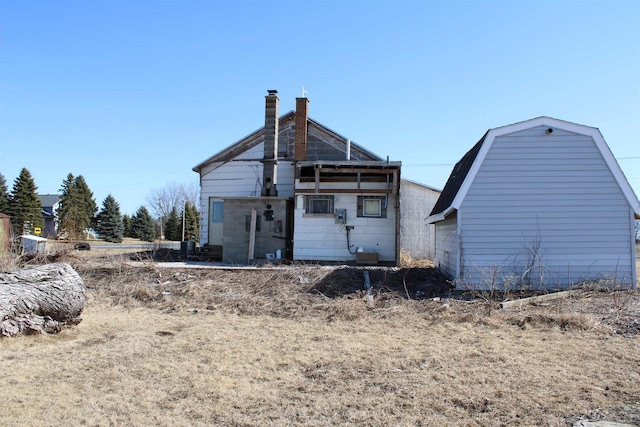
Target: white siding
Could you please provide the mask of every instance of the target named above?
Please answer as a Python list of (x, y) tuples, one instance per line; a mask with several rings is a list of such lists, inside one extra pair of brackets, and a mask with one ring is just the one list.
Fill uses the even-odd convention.
[(533, 286), (562, 287), (587, 279), (614, 278), (620, 282), (631, 283), (635, 261), (630, 250), (632, 235), (629, 204), (592, 138), (555, 129), (552, 134), (545, 134), (546, 125), (496, 138), (460, 207), (462, 218), (462, 254), (463, 282), (478, 284), (486, 283), (487, 277), (497, 272), (501, 278), (521, 278), (531, 265), (531, 255), (535, 252), (539, 255), (530, 281)]
[(435, 251), (434, 264), (442, 270), (455, 278), (457, 274), (456, 266), (457, 264), (459, 241), (457, 234), (457, 220), (454, 215), (453, 217), (439, 222), (435, 224)]
[(426, 223), (426, 218), (434, 206), (441, 192), (402, 179), (400, 190), (401, 195), (400, 212), (400, 248), (405, 251), (414, 259), (434, 259), (435, 233), (435, 225)]
[[(294, 209), (294, 260), (342, 261), (355, 261), (355, 255), (348, 252), (347, 245), (345, 224), (335, 224), (335, 217), (314, 217), (304, 216), (304, 209)], [(350, 244), (361, 247), (368, 252), (378, 252), (380, 261), (394, 262), (396, 254), (395, 247), (395, 196), (389, 195), (387, 218), (357, 218), (357, 195), (347, 194), (340, 194), (335, 196), (334, 209), (347, 209), (347, 225), (353, 225), (354, 229), (350, 231)]]
[[(243, 197), (260, 196), (261, 192), (263, 164), (258, 161), (233, 161), (222, 164), (217, 164), (215, 168), (210, 168), (204, 171), (200, 181), (201, 194), (200, 207), (201, 211), (200, 224), (200, 241), (204, 243), (208, 240), (207, 232), (209, 201), (210, 197), (221, 198), (230, 197), (234, 198)], [(277, 179), (278, 197), (293, 197), (294, 166), (292, 162), (281, 161), (278, 165)]]

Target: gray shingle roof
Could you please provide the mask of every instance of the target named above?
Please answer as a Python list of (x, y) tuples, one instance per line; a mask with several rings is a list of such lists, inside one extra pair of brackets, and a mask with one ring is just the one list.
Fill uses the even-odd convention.
[(455, 198), (478, 154), (488, 132), (483, 135), (483, 136), (462, 158), (454, 167), (448, 179), (442, 192), (429, 216), (441, 213), (451, 206)]

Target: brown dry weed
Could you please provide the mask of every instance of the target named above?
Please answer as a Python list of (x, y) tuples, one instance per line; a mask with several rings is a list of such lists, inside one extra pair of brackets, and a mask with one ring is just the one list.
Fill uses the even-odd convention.
[(125, 263), (105, 262), (101, 268), (82, 262), (75, 263), (90, 290), (83, 322), (54, 336), (24, 336), (0, 341), (0, 358), (4, 367), (0, 390), (5, 399), (0, 409), (0, 424), (11, 426), (42, 425), (147, 425), (198, 426), (221, 425), (367, 425), (376, 426), (453, 425), (476, 426), (505, 425), (566, 425), (583, 418), (640, 423), (640, 331), (633, 327), (640, 313), (640, 299), (633, 293), (621, 308), (610, 292), (588, 291), (546, 304), (510, 310), (487, 310), (485, 301), (466, 301), (446, 297), (448, 290), (441, 287), (442, 299), (425, 298), (436, 284), (426, 285), (433, 277), (425, 271), (370, 269), (375, 288), (375, 306), (368, 309), (362, 288), (362, 270), (319, 267), (290, 267), (282, 270), (246, 271), (163, 269), (151, 264), (132, 267)]

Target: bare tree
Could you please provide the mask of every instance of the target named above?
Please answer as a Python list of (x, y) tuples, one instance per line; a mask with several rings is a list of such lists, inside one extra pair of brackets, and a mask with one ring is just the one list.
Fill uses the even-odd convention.
[(193, 204), (194, 206), (198, 206), (198, 200), (199, 188), (197, 184), (192, 182), (185, 184), (173, 182), (165, 185), (163, 187), (152, 189), (147, 196), (146, 200), (148, 205), (156, 217), (160, 219), (164, 219), (168, 216), (172, 209), (176, 208), (178, 212), (182, 211), (186, 202)]
[(147, 204), (161, 224), (160, 234), (163, 234), (164, 223), (174, 208), (180, 213), (185, 209), (185, 205), (188, 203), (195, 207), (199, 206), (199, 185), (195, 182), (183, 183), (171, 182), (162, 187), (151, 190), (146, 198)]
[(184, 201), (190, 203), (192, 206), (197, 207), (199, 206), (200, 189), (199, 182), (191, 181), (183, 185)]

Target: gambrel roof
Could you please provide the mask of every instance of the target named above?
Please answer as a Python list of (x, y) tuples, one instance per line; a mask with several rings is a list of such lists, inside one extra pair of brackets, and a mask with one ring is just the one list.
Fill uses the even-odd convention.
[[(220, 151), (194, 167), (192, 171), (199, 172), (210, 163), (226, 162), (230, 161), (242, 153), (250, 149), (264, 141), (264, 126)], [(308, 117), (308, 132), (318, 135), (326, 142), (330, 140), (336, 150), (345, 151), (348, 138), (341, 135), (327, 127)], [(369, 151), (363, 147), (351, 141), (351, 154), (353, 160), (378, 161), (384, 161), (381, 157)], [(279, 128), (281, 130), (287, 126), (293, 125), (295, 117), (295, 111), (291, 111), (279, 117)], [(308, 160), (317, 160), (310, 157)]]
[(547, 126), (591, 137), (634, 212), (636, 219), (640, 219), (640, 203), (634, 192), (598, 128), (578, 124), (549, 117), (540, 117), (488, 130), (485, 134), (462, 158), (454, 167), (437, 202), (427, 219), (428, 224), (443, 220), (459, 208), (467, 193), (492, 145), (497, 137), (540, 126)]

